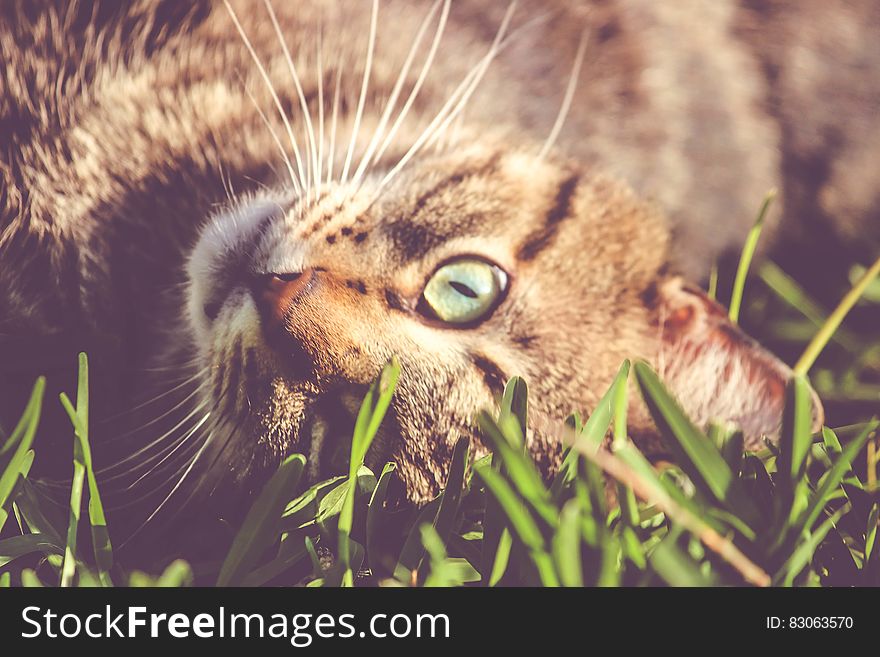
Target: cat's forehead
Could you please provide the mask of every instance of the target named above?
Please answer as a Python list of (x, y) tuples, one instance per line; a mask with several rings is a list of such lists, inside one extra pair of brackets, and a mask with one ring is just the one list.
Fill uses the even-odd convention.
[(381, 175), (363, 182), (356, 188), (341, 186), (329, 189), (303, 212), (291, 210), (282, 239), (299, 243), (314, 257), (325, 255), (338, 261), (342, 254), (359, 255), (370, 254), (371, 262), (377, 265), (398, 267), (421, 260), (451, 244), (465, 248), (470, 240), (513, 244), (529, 231), (536, 215), (541, 213), (547, 189), (553, 187), (560, 175), (560, 165), (539, 159), (527, 153), (494, 145), (445, 154), (416, 163), (389, 183)]

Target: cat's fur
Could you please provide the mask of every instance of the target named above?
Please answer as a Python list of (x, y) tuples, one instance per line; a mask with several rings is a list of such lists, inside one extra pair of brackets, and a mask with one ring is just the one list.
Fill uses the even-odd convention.
[[(71, 389), (74, 350), (88, 348), (93, 358), (95, 419), (144, 399), (150, 402), (127, 421), (150, 425), (133, 431), (120, 478), (145, 458), (154, 458), (144, 481), (159, 490), (157, 507), (173, 497), (178, 482), (209, 492), (225, 479), (250, 488), (288, 452), (308, 451), (313, 475), (319, 477), (341, 407), (352, 413), (364, 387), (395, 353), (403, 368), (390, 419), (368, 459), (373, 466), (394, 458), (412, 499), (425, 500), (441, 486), (454, 439), (473, 434), (474, 411), (493, 405), (506, 377), (522, 374), (532, 388), (532, 451), (548, 470), (559, 456), (558, 423), (573, 409), (590, 412), (624, 358), (648, 358), (699, 421), (725, 417), (743, 423), (750, 443), (776, 431), (787, 368), (729, 324), (720, 309), (674, 273), (700, 278), (724, 249), (739, 245), (767, 188), (782, 191), (767, 232), (799, 231), (796, 220), (827, 223), (843, 236), (877, 244), (878, 98), (878, 12), (874, 3), (774, 2), (520, 2), (503, 41), (463, 111), (388, 182), (384, 177), (419, 138), (461, 81), (486, 57), (510, 7), (506, 1), (455, 0), (429, 73), (389, 148), (363, 171), (359, 168), (422, 20), (434, 12), (385, 132), (392, 125), (420, 71), (447, 5), (383, 0), (362, 118), (358, 119), (373, 3), (300, 1), (273, 3), (316, 133), (323, 96), (324, 139), (319, 166), (326, 180), (335, 84), (341, 88), (332, 183), (298, 194), (291, 178), (315, 166), (298, 92), (266, 6), (257, 2), (234, 2), (234, 12), (265, 70), (301, 151), (296, 159), (275, 101), (230, 14), (221, 3), (6, 2), (0, 27), (0, 314), (4, 359), (3, 425), (12, 422), (33, 375), (49, 371), (54, 387)], [(476, 254), (501, 266), (511, 279), (504, 302), (485, 321), (467, 330), (436, 326), (415, 311), (423, 285), (437, 265), (455, 254)], [(281, 309), (260, 307), (265, 273), (308, 273)], [(583, 33), (587, 35), (584, 61), (567, 118), (549, 154), (538, 156), (559, 114)], [(650, 447), (654, 429), (636, 400), (629, 421), (634, 436)], [(62, 417), (54, 426), (48, 403), (45, 440), (68, 444)], [(163, 432), (181, 451), (150, 442)], [(95, 429), (96, 439), (119, 430), (111, 422)], [(351, 164), (344, 164), (357, 125)], [(273, 311), (284, 319), (267, 330)]]

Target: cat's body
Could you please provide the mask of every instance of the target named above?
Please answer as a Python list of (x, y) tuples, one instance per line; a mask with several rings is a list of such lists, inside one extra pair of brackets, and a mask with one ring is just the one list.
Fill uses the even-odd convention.
[[(132, 435), (145, 445), (167, 432), (182, 448), (155, 458), (160, 504), (195, 459), (199, 465), (188, 480), (210, 490), (223, 478), (249, 483), (290, 451), (307, 450), (319, 464), (319, 407), (330, 398), (348, 408), (391, 354), (400, 357), (404, 371), (389, 425), (372, 459), (395, 458), (413, 499), (425, 499), (438, 490), (454, 437), (471, 434), (473, 412), (492, 403), (504, 378), (518, 373), (530, 379), (538, 423), (549, 428), (575, 408), (590, 411), (624, 358), (644, 357), (656, 365), (700, 421), (721, 415), (745, 423), (753, 440), (775, 429), (786, 369), (729, 326), (706, 299), (670, 276), (677, 269), (699, 278), (724, 249), (739, 245), (767, 188), (779, 186), (786, 217), (777, 235), (805, 213), (851, 237), (877, 242), (878, 96), (877, 10), (866, 2), (822, 19), (825, 3), (798, 3), (792, 22), (779, 18), (777, 5), (761, 11), (726, 2), (523, 2), (510, 14), (507, 2), (380, 2), (374, 51), (368, 58), (373, 3), (301, 1), (273, 6), (303, 92), (300, 96), (268, 10), (262, 3), (211, 4), (7, 3), (0, 28), (0, 328), (5, 343), (3, 426), (12, 421), (33, 375), (55, 371), (50, 383), (71, 390), (72, 354), (81, 347), (93, 353), (95, 418), (167, 392), (134, 416), (155, 424)], [(419, 314), (421, 292), (432, 271), (464, 254), (503, 271), (498, 307), (461, 329)], [(583, 66), (560, 132), (542, 154), (561, 112), (583, 33), (587, 35)], [(551, 430), (534, 433), (534, 450), (549, 469), (561, 449)], [(424, 34), (387, 121), (382, 115), (422, 25)], [(823, 85), (850, 90), (836, 115)], [(831, 62), (807, 54), (829, 34)], [(643, 409), (633, 408), (633, 432), (651, 432)], [(417, 80), (422, 80), (404, 121), (395, 123)], [(459, 111), (455, 89), (468, 93), (473, 80), (473, 96)], [(302, 105), (307, 105), (317, 148), (313, 151)], [(672, 240), (656, 206), (672, 218)], [(603, 171), (634, 186), (633, 195)], [(486, 58), (500, 35), (498, 56)], [(430, 68), (423, 67), (437, 38)]]

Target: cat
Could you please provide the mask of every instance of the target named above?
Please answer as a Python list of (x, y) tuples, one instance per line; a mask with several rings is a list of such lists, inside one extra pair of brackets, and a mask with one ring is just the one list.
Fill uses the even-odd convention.
[[(393, 355), (402, 367), (389, 415), (366, 461), (371, 468), (393, 460), (409, 500), (424, 503), (441, 489), (454, 442), (463, 435), (484, 451), (473, 422), (477, 410), (494, 407), (508, 377), (524, 376), (532, 391), (530, 449), (545, 473), (553, 470), (563, 449), (558, 428), (572, 410), (590, 413), (624, 359), (648, 359), (697, 423), (728, 419), (742, 425), (749, 448), (777, 435), (789, 368), (747, 336), (695, 284), (726, 249), (738, 248), (768, 187), (781, 189), (766, 229), (770, 243), (822, 221), (843, 238), (877, 245), (878, 95), (877, 11), (872, 3), (774, 2), (657, 3), (641, 0), (510, 2), (500, 0), (231, 2), (6, 2), (0, 27), (0, 328), (3, 350), (0, 426), (14, 423), (36, 374), (49, 374), (49, 391), (73, 390), (77, 349), (91, 355), (93, 443), (102, 487), (130, 494), (120, 508), (148, 507), (136, 526), (226, 491), (254, 492), (287, 453), (304, 452), (312, 481), (335, 471), (364, 389)], [(69, 467), (70, 428), (58, 405), (46, 402), (37, 449)], [(628, 428), (642, 448), (658, 451), (657, 432), (636, 393), (632, 395)]]

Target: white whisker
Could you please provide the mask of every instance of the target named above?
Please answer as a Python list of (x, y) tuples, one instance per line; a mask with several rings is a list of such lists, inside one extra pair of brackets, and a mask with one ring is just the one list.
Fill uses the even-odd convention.
[(231, 180), (229, 185), (227, 184), (227, 180), (224, 173), (222, 162), (218, 155), (217, 161), (220, 177), (221, 182), (228, 201), (231, 203), (233, 202), (231, 187)]
[(416, 99), (419, 92), (427, 77), (443, 36), (450, 8), (450, 0), (445, 0), (442, 14), (431, 47), (415, 84), (400, 113), (388, 133), (381, 146), (373, 157), (373, 164), (379, 161), (389, 146)]
[(335, 155), (337, 130), (340, 101), (341, 79), (343, 67), (341, 57), (336, 68), (335, 85), (332, 114), (331, 127), (331, 134), (327, 160), (327, 184), (329, 186), (333, 179), (333, 170), (335, 163)]
[(169, 409), (157, 417), (135, 428), (115, 436), (106, 442), (113, 442), (129, 436), (138, 432), (152, 425), (168, 416), (186, 404), (192, 398), (200, 392), (198, 387)]
[(363, 79), (348, 150), (341, 175), (341, 183), (347, 182), (348, 174), (357, 140), (366, 100), (375, 46), (378, 15), (378, 0), (373, 0), (371, 16), (367, 55)]
[(375, 193), (376, 197), (397, 174), (421, 149), (428, 140), (436, 137), (440, 128), (444, 125), (448, 125), (447, 119), (453, 118), (462, 108), (473, 92), (499, 50), (499, 46), (511, 19), (516, 5), (516, 0), (510, 4), (495, 38), (487, 54), (475, 65), (458, 86), (444, 105), (420, 136), (398, 162), (386, 175), (379, 184)]
[(204, 402), (197, 406), (173, 427), (162, 435), (123, 459), (110, 466), (97, 470), (95, 474), (105, 475), (115, 471), (121, 466), (131, 461), (136, 459), (156, 445), (160, 444), (190, 420), (195, 415), (206, 408), (209, 402)]
[(202, 418), (183, 438), (179, 440), (172, 450), (166, 455), (155, 465), (140, 476), (126, 488), (127, 491), (133, 488), (145, 478), (155, 471), (181, 448), (209, 418), (212, 413), (208, 412)]
[(317, 33), (317, 53), (318, 91), (318, 117), (319, 125), (318, 154), (316, 166), (316, 179), (317, 183), (316, 198), (320, 198), (322, 190), (322, 181), (324, 157), (324, 104), (323, 81), (324, 74), (323, 65), (323, 12), (319, 13), (319, 23)]
[[(200, 358), (196, 357), (183, 362), (161, 367), (138, 368), (131, 371), (152, 373), (173, 371), (178, 372), (184, 369), (188, 369), (200, 363)], [(183, 282), (177, 285), (182, 288), (188, 287), (189, 283)]]
[(143, 408), (169, 395), (183, 387), (191, 383), (206, 373), (209, 368), (205, 368), (166, 391), (138, 404), (127, 410), (103, 418), (96, 424), (103, 424), (112, 420), (134, 412)]
[(281, 102), (268, 74), (240, 22), (236, 14), (228, 0), (223, 0), (226, 8), (235, 26), (259, 72), (272, 98), (286, 129), (297, 163), (300, 186), (304, 183), (305, 178), (303, 168), (302, 159), (298, 145), (288, 118), (283, 109)]
[(289, 156), (284, 148), (278, 135), (274, 128), (260, 107), (253, 95), (242, 82), (246, 94), (265, 125), (269, 131), (272, 138), (282, 157), (289, 174), (292, 185), (298, 194), (302, 194), (302, 187), (298, 179)]
[(402, 66), (396, 82), (388, 99), (373, 136), (358, 166), (352, 179), (354, 184), (358, 183), (379, 143), (404, 84), (406, 77), (418, 51), (419, 46), (429, 26), (441, 4), (441, 0), (435, 1), (420, 27)]
[(540, 151), (538, 157), (543, 159), (553, 146), (559, 135), (569, 112), (578, 83), (581, 69), (585, 56), (588, 39), (588, 33), (585, 29), (582, 34), (570, 76), (559, 113), (547, 139)]
[(200, 456), (211, 442), (212, 433), (204, 442), (200, 449), (171, 490), (160, 503), (156, 508), (138, 528), (128, 536), (128, 538), (120, 544), (120, 549), (126, 545), (148, 525), (164, 507), (171, 498), (181, 486), (198, 461)]
[(489, 52), (483, 59), (482, 63), (472, 73), (472, 79), (463, 91), (454, 107), (448, 113), (425, 142), (425, 147), (430, 147), (437, 139), (443, 135), (450, 125), (464, 109), (494, 60), (502, 49), (503, 38), (509, 25), (517, 0), (513, 1), (509, 7), (504, 20), (497, 33)]
[[(308, 139), (308, 151), (307, 155), (311, 160), (311, 167), (308, 179), (306, 198), (307, 203), (313, 176), (317, 186), (320, 177), (315, 134), (307, 101), (294, 62), (287, 45), (273, 8), (269, 0), (263, 0), (279, 42), (281, 46), (298, 95), (305, 122)], [(319, 193), (316, 188), (316, 199)]]

